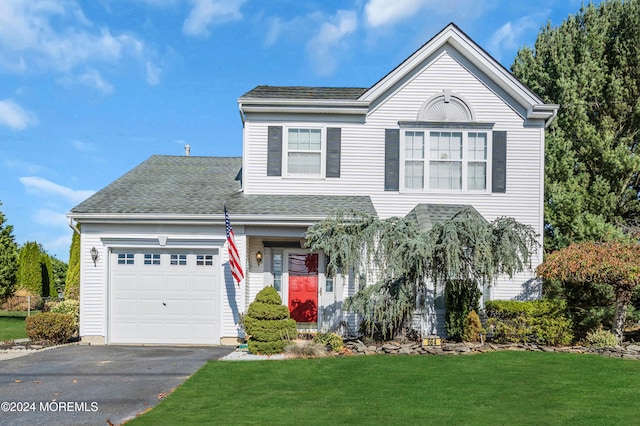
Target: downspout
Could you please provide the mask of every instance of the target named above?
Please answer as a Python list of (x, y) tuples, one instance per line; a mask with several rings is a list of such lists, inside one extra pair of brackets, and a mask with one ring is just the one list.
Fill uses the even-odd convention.
[(545, 121), (545, 129), (547, 129), (550, 125), (557, 115), (558, 113), (558, 109), (554, 109), (551, 117)]
[(75, 224), (74, 225), (72, 217), (68, 217), (68, 224), (69, 226), (76, 234), (81, 235), (80, 231), (79, 230)]

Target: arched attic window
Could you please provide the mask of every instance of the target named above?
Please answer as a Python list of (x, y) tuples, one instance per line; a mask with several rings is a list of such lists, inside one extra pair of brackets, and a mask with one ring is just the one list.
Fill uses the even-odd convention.
[(417, 121), (422, 122), (475, 122), (475, 115), (473, 111), (466, 101), (459, 95), (452, 94), (450, 90), (445, 89), (442, 94), (432, 96), (422, 105), (418, 113)]

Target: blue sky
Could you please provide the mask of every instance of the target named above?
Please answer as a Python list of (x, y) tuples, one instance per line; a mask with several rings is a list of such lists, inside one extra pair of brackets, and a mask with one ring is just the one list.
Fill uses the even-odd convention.
[(506, 0), (347, 0), (343, 1), (241, 0), (1, 0), (0, 5), (0, 202), (8, 224), (13, 225), (17, 242), (37, 241), (51, 254), (66, 262), (72, 235), (65, 216), (71, 208), (154, 154), (184, 155), (184, 145), (190, 144), (192, 156), (240, 156), (242, 152), (242, 128), (236, 100), (257, 85), (289, 85), (370, 87), (452, 21), (508, 68), (520, 47), (533, 44), (539, 29), (549, 21), (555, 26), (580, 9), (582, 0), (539, 0), (535, 2)]

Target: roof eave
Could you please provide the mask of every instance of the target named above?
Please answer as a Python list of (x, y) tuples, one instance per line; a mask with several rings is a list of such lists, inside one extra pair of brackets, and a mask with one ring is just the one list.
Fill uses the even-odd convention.
[[(225, 219), (223, 214), (201, 215), (203, 214), (187, 215), (139, 213), (129, 213), (125, 214), (117, 213), (108, 214), (104, 213), (79, 213), (69, 212), (66, 217), (80, 223), (123, 224), (224, 224)], [(325, 219), (327, 216), (317, 215), (310, 215), (306, 216), (296, 215), (259, 215), (233, 214), (233, 225), (260, 225), (283, 226), (302, 226), (307, 227)]]
[(366, 101), (345, 100), (309, 99), (278, 99), (270, 98), (266, 99), (248, 98), (240, 98), (238, 101), (240, 109), (243, 113), (303, 113), (307, 114), (324, 113), (328, 113), (348, 115), (366, 115), (369, 110), (370, 103)]

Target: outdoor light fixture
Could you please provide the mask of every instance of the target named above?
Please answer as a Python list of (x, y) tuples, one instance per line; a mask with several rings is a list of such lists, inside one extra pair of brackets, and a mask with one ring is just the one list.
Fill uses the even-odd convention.
[(92, 247), (90, 251), (91, 257), (95, 267), (99, 256), (98, 250), (94, 247)]
[(261, 252), (262, 251), (258, 251), (256, 254), (256, 260), (258, 264), (259, 265), (260, 265), (262, 261), (262, 256), (263, 256)]

